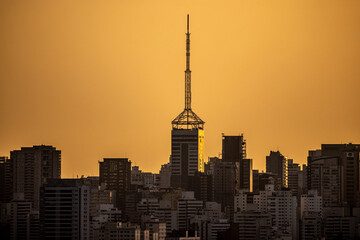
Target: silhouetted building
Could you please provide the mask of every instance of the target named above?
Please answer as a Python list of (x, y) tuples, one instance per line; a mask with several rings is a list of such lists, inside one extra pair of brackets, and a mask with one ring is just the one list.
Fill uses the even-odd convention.
[(322, 144), (321, 152), (323, 156), (334, 156), (340, 158), (340, 163), (343, 169), (343, 187), (344, 185), (343, 194), (343, 201), (349, 205), (349, 206), (354, 207), (359, 205), (360, 197), (360, 185), (359, 164), (359, 160), (360, 144), (354, 144), (348, 143), (350, 144)]
[(12, 172), (13, 170), (12, 161), (6, 157), (0, 157), (0, 203), (6, 203), (10, 202), (12, 198), (13, 182), (13, 177)]
[(41, 205), (40, 209), (41, 235), (42, 239), (89, 239), (90, 231), (90, 186), (84, 184), (83, 179), (50, 179), (41, 189)]
[(275, 152), (274, 151), (270, 151), (270, 155), (266, 157), (266, 172), (275, 174), (276, 177), (281, 180), (282, 186), (283, 187), (287, 187), (287, 160), (279, 151)]
[(342, 182), (343, 168), (338, 157), (326, 156), (322, 156), (320, 149), (316, 151), (309, 151), (308, 162), (308, 176), (307, 181), (309, 190), (316, 190), (321, 197), (323, 201), (324, 207), (336, 206), (340, 206), (343, 202), (344, 194)]
[(13, 167), (13, 193), (24, 193), (25, 200), (30, 200), (32, 203), (33, 210), (39, 210), (40, 187), (47, 182), (48, 179), (55, 179), (61, 177), (61, 151), (51, 146), (39, 145), (41, 146), (26, 147), (22, 147), (21, 150), (16, 150), (9, 152)]
[(39, 213), (32, 211), (32, 201), (24, 199), (24, 193), (19, 193), (14, 195), (14, 198), (9, 205), (10, 207), (10, 239), (22, 239), (26, 240), (35, 239), (39, 239)]
[(294, 163), (292, 159), (288, 159), (288, 187), (292, 192), (294, 196), (298, 196), (299, 180), (299, 176), (300, 168), (299, 164), (295, 163)]
[(182, 196), (178, 201), (178, 208), (177, 206), (178, 214), (178, 226), (180, 231), (185, 231), (189, 229), (190, 223), (190, 218), (196, 215), (203, 207), (203, 202), (195, 199), (194, 197), (194, 193), (192, 192), (182, 192)]
[(252, 171), (252, 159), (246, 159), (246, 142), (243, 135), (235, 136), (230, 136), (222, 135), (222, 160), (225, 162), (239, 162), (239, 189), (246, 189), (252, 192), (252, 183), (253, 185), (252, 178), (253, 178)]
[(115, 206), (120, 210), (124, 212), (125, 208), (125, 193), (130, 190), (131, 180), (131, 162), (126, 158), (104, 158), (103, 162), (99, 162), (100, 178), (100, 183), (105, 183), (108, 190), (112, 190), (116, 191), (116, 202)]
[(185, 108), (172, 122), (171, 145), (171, 187), (180, 187), (184, 189), (188, 189), (189, 180), (188, 176), (194, 176), (196, 171), (203, 172), (204, 170), (204, 122), (191, 110), (191, 81), (190, 58), (190, 44), (189, 21), (189, 14), (187, 20), (186, 47), (186, 59), (185, 82)]
[(300, 238), (298, 239), (305, 240), (312, 240), (317, 239), (315, 240), (322, 239), (322, 224), (320, 215), (316, 212), (305, 212), (300, 221)]
[(235, 238), (230, 239), (247, 239), (245, 240), (269, 239), (271, 232), (271, 215), (268, 213), (264, 213), (256, 211), (245, 211), (243, 212), (238, 212), (234, 214), (234, 223), (238, 224), (239, 229), (238, 232), (238, 236)]
[(196, 199), (204, 201), (204, 202), (213, 200), (213, 175), (207, 174), (203, 172), (197, 172), (196, 171), (195, 176), (189, 178), (191, 182), (189, 186), (189, 190), (194, 192), (195, 196)]
[[(94, 233), (94, 239), (97, 240), (116, 240), (120, 239), (125, 240), (140, 240), (141, 238), (141, 230), (139, 226), (135, 226), (130, 223), (114, 222), (107, 222), (100, 228), (95, 230)], [(147, 232), (146, 237), (144, 235), (143, 238), (145, 240), (149, 240), (149, 232)]]
[(222, 209), (229, 207), (233, 209), (234, 205), (234, 198), (235, 194), (239, 191), (239, 162), (225, 162), (219, 161), (215, 162), (214, 169), (213, 179), (214, 195), (214, 201), (221, 203)]
[(228, 162), (242, 162), (240, 161), (246, 158), (246, 142), (242, 134), (238, 136), (229, 136), (223, 135), (222, 138), (222, 157), (223, 161)]

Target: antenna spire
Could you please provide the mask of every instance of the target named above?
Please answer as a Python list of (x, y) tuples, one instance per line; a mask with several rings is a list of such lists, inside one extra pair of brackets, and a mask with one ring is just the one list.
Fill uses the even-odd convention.
[(185, 109), (191, 109), (191, 79), (190, 60), (190, 42), (189, 23), (189, 13), (187, 16), (187, 24), (186, 43), (186, 61), (185, 80)]
[(186, 59), (185, 82), (185, 107), (184, 111), (177, 116), (172, 122), (172, 125), (174, 129), (202, 129), (204, 128), (204, 124), (205, 122), (198, 117), (191, 109), (191, 81), (190, 58), (190, 43), (189, 20), (189, 13), (187, 16), (187, 21), (186, 44)]

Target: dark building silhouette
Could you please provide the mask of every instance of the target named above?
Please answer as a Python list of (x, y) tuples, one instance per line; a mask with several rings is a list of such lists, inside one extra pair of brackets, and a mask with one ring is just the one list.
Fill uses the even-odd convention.
[(307, 178), (308, 189), (317, 190), (323, 198), (324, 206), (332, 206), (347, 205), (351, 207), (359, 206), (359, 200), (360, 193), (359, 184), (360, 180), (359, 171), (359, 158), (360, 144), (322, 144), (321, 150), (309, 151), (308, 161)]
[(252, 191), (253, 178), (252, 169), (252, 159), (246, 159), (246, 142), (243, 135), (235, 136), (230, 136), (222, 135), (222, 158), (224, 162), (239, 162), (239, 189), (246, 189)]
[(6, 157), (0, 157), (0, 203), (6, 203), (10, 202), (12, 198), (13, 182), (13, 177), (12, 172), (13, 170), (12, 161)]
[(208, 201), (213, 201), (213, 175), (208, 174), (203, 172), (197, 172), (196, 171), (195, 176), (190, 177), (191, 185), (190, 183), (189, 190), (194, 192), (195, 197), (197, 200), (201, 200), (205, 202)]
[(172, 122), (171, 145), (171, 187), (180, 187), (184, 189), (188, 189), (189, 181), (189, 176), (194, 176), (196, 171), (203, 172), (204, 168), (204, 121), (199, 118), (192, 110), (191, 105), (191, 81), (190, 58), (190, 43), (189, 20), (189, 14), (187, 20), (186, 47), (186, 59), (185, 82), (185, 108)]
[(41, 239), (89, 239), (90, 229), (90, 186), (84, 183), (84, 179), (50, 179), (41, 189), (40, 230)]
[(292, 159), (289, 159), (288, 162), (288, 187), (292, 192), (294, 196), (298, 196), (299, 182), (299, 178), (300, 168), (299, 164), (295, 163), (294, 163)]
[(279, 151), (273, 152), (275, 151), (270, 151), (270, 155), (266, 157), (266, 172), (275, 174), (276, 177), (281, 180), (282, 186), (283, 187), (287, 187), (287, 160)]
[(228, 206), (232, 213), (234, 206), (234, 198), (235, 194), (239, 191), (240, 184), (239, 177), (239, 162), (224, 162), (220, 160), (214, 163), (214, 169), (213, 177), (214, 197), (214, 201), (220, 203), (223, 210)]
[(124, 212), (125, 210), (125, 193), (130, 190), (131, 180), (131, 162), (126, 158), (104, 158), (103, 162), (99, 162), (100, 178), (100, 183), (106, 183), (106, 188), (109, 190), (116, 190), (116, 207), (120, 210)]
[(34, 210), (39, 210), (39, 205), (40, 187), (47, 182), (48, 179), (55, 179), (61, 177), (61, 151), (52, 146), (40, 145), (41, 146), (26, 147), (22, 147), (21, 150), (15, 150), (10, 152), (10, 158), (12, 162), (13, 188), (13, 193), (24, 193), (24, 199), (32, 201), (32, 206)]

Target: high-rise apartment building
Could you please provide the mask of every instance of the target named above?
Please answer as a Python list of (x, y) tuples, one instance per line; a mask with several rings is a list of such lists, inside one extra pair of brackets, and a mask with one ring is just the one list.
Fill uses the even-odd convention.
[(191, 217), (196, 215), (199, 211), (199, 210), (203, 208), (203, 202), (195, 199), (194, 197), (194, 193), (192, 192), (182, 192), (182, 196), (178, 201), (178, 208), (177, 206), (178, 214), (178, 224), (179, 230), (188, 230), (190, 225), (190, 219)]
[(172, 121), (171, 142), (171, 156), (170, 160), (171, 164), (171, 187), (180, 187), (188, 190), (189, 179), (187, 178), (194, 175), (196, 171), (203, 172), (204, 170), (204, 126), (205, 122), (192, 111), (191, 106), (191, 81), (190, 58), (190, 43), (189, 20), (189, 14), (187, 20), (186, 47), (186, 59), (185, 82), (185, 109)]
[(273, 195), (267, 197), (268, 206), (267, 211), (271, 214), (272, 218), (272, 225), (275, 232), (280, 235), (284, 232), (288, 232), (292, 237), (292, 239), (297, 239), (297, 229), (298, 231), (297, 222), (297, 200), (295, 196), (294, 197), (289, 189), (285, 191), (276, 191), (271, 194)]
[(87, 240), (90, 236), (90, 187), (84, 184), (83, 179), (50, 179), (41, 189), (40, 219), (41, 223), (41, 235), (42, 239), (76, 239)]
[(299, 180), (300, 167), (299, 164), (295, 163), (294, 163), (292, 159), (288, 159), (288, 187), (292, 192), (294, 196), (298, 196)]
[(343, 170), (340, 159), (338, 157), (328, 156), (322, 156), (320, 149), (316, 151), (309, 151), (308, 162), (308, 169), (307, 182), (309, 190), (316, 190), (322, 198), (324, 207), (333, 207), (342, 205), (344, 194), (342, 180)]
[(7, 203), (11, 201), (12, 197), (13, 184), (13, 180), (12, 169), (13, 169), (12, 165), (12, 161), (6, 157), (0, 157), (0, 203)]
[(39, 145), (41, 146), (26, 147), (22, 147), (21, 150), (17, 150), (11, 151), (10, 156), (13, 168), (13, 193), (24, 193), (25, 200), (30, 200), (32, 203), (33, 210), (39, 210), (40, 187), (47, 182), (48, 179), (56, 179), (61, 177), (61, 151), (51, 146)]
[(316, 189), (323, 198), (324, 206), (332, 206), (347, 205), (351, 207), (359, 206), (360, 200), (360, 185), (359, 160), (360, 144), (322, 144), (321, 150), (309, 151), (308, 162), (307, 181), (309, 189)]
[(287, 158), (282, 155), (279, 151), (273, 152), (275, 151), (270, 151), (270, 155), (266, 157), (266, 172), (275, 174), (275, 176), (279, 179), (280, 179), (282, 187), (287, 187)]
[(131, 180), (131, 162), (126, 158), (104, 158), (103, 162), (99, 162), (100, 180), (100, 184), (105, 183), (108, 190), (116, 190), (116, 202), (115, 206), (124, 212), (125, 208), (125, 200), (126, 192), (130, 190)]
[(222, 160), (225, 162), (239, 162), (239, 188), (249, 190), (247, 191), (252, 191), (253, 178), (252, 169), (252, 159), (246, 159), (246, 142), (242, 134), (237, 136), (230, 136), (222, 135)]
[(222, 209), (229, 206), (233, 209), (234, 205), (234, 196), (238, 193), (240, 184), (239, 177), (239, 162), (224, 162), (220, 160), (216, 162), (215, 161), (213, 177), (214, 197), (214, 201), (221, 203)]

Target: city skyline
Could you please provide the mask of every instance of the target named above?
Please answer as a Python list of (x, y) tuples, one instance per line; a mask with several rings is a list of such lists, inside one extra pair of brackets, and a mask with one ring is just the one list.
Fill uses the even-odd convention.
[(26, 3), (1, 3), (0, 25), (5, 37), (0, 39), (3, 54), (0, 58), (1, 82), (0, 111), (3, 116), (0, 121), (0, 156), (9, 156), (10, 151), (25, 146), (52, 145), (62, 150), (62, 177), (98, 175), (98, 162), (104, 158), (126, 157), (145, 171), (158, 172), (161, 166), (169, 161), (171, 149), (170, 122), (183, 106), (184, 32), (184, 17), (189, 12), (192, 18), (192, 58), (194, 105), (196, 112), (206, 120), (205, 147), (205, 160), (221, 152), (221, 134), (236, 135), (243, 133), (247, 143), (247, 156), (253, 159), (253, 169), (265, 170), (265, 160), (270, 151), (279, 151), (301, 165), (307, 162), (308, 149), (316, 149), (323, 143), (360, 143), (360, 114), (357, 110), (360, 71), (356, 64), (360, 59), (359, 15), (360, 3), (324, 2), (298, 4), (274, 2), (263, 5), (255, 3), (228, 3), (217, 7), (213, 1), (205, 10), (201, 3), (166, 3), (159, 0), (160, 8), (143, 3), (114, 3), (108, 6), (94, 3), (70, 5), (66, 2), (61, 4), (39, 2), (30, 6)]

